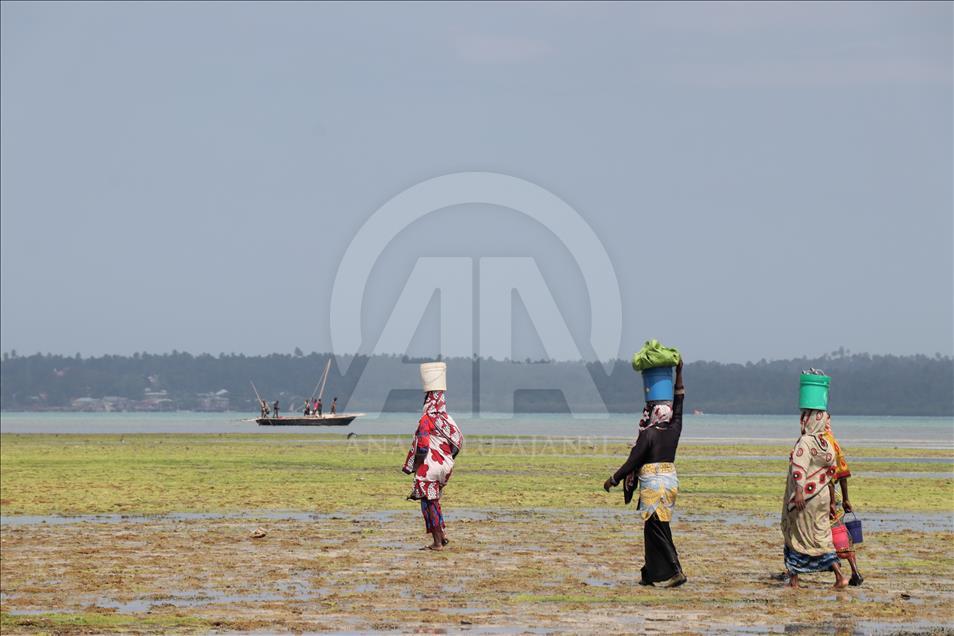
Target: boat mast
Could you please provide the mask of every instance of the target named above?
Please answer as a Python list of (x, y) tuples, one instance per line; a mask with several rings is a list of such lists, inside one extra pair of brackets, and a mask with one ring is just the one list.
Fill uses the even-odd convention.
[(330, 369), (331, 359), (329, 358), (326, 363), (326, 365), (320, 381), (316, 386), (313, 392), (309, 401), (314, 401), (316, 394), (320, 400), (322, 398), (323, 392), (328, 373)]
[(328, 374), (330, 369), (331, 359), (329, 358), (326, 364), (323, 374), (322, 378), (319, 392), (318, 397), (319, 401), (322, 398), (324, 389)]
[(262, 400), (253, 382), (250, 379), (250, 383), (255, 393), (258, 400), (259, 405), (261, 405), (262, 401)]

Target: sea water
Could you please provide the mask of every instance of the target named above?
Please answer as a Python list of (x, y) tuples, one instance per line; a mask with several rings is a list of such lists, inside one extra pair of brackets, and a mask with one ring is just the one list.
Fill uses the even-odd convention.
[[(360, 436), (390, 434), (413, 435), (419, 415), (415, 413), (394, 413), (372, 414), (360, 417), (349, 426), (311, 427), (258, 426), (247, 413), (84, 413), (4, 412), (0, 415), (0, 433), (97, 434), (172, 433), (178, 434), (197, 433), (333, 434), (344, 435), (354, 433)], [(630, 439), (634, 437), (637, 416), (628, 414), (592, 415), (546, 414), (514, 414), (484, 413), (478, 416), (453, 414), (466, 435), (587, 437)], [(889, 447), (954, 448), (954, 417), (863, 416), (833, 415), (832, 423), (839, 440), (849, 446), (865, 445)], [(685, 415), (682, 440), (688, 442), (773, 444), (793, 442), (799, 435), (799, 415), (706, 415)]]

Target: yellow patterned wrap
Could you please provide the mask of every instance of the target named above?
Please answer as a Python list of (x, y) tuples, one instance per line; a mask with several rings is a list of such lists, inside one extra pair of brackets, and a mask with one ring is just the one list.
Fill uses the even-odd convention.
[(678, 492), (678, 481), (675, 464), (668, 463), (655, 463), (643, 465), (639, 471), (639, 509), (642, 513), (643, 519), (647, 520), (655, 513), (660, 521), (669, 522), (672, 518), (672, 513)]

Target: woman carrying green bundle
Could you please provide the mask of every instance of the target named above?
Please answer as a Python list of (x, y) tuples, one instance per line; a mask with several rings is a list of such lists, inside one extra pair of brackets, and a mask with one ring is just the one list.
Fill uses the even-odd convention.
[(685, 394), (682, 377), (682, 361), (680, 357), (676, 368), (672, 399), (656, 400), (648, 399), (638, 424), (636, 441), (627, 460), (604, 484), (605, 491), (624, 481), (625, 502), (629, 502), (634, 492), (638, 489), (640, 510), (644, 521), (645, 564), (642, 568), (640, 584), (676, 587), (686, 582), (672, 537), (670, 523), (678, 489), (678, 481), (674, 461), (682, 426), (683, 404)]

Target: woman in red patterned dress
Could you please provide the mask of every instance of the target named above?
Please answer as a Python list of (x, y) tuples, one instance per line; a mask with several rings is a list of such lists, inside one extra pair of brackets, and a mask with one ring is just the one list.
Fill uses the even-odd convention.
[(453, 418), (447, 413), (445, 397), (446, 383), (446, 363), (421, 364), (422, 381), (425, 394), (423, 410), (414, 439), (403, 468), (405, 473), (414, 475), (413, 485), (407, 499), (420, 500), (426, 531), (432, 535), (433, 542), (424, 549), (441, 550), (448, 542), (444, 532), (445, 526), (440, 503), (443, 488), (451, 477), (456, 457), (463, 445), (463, 437)]

